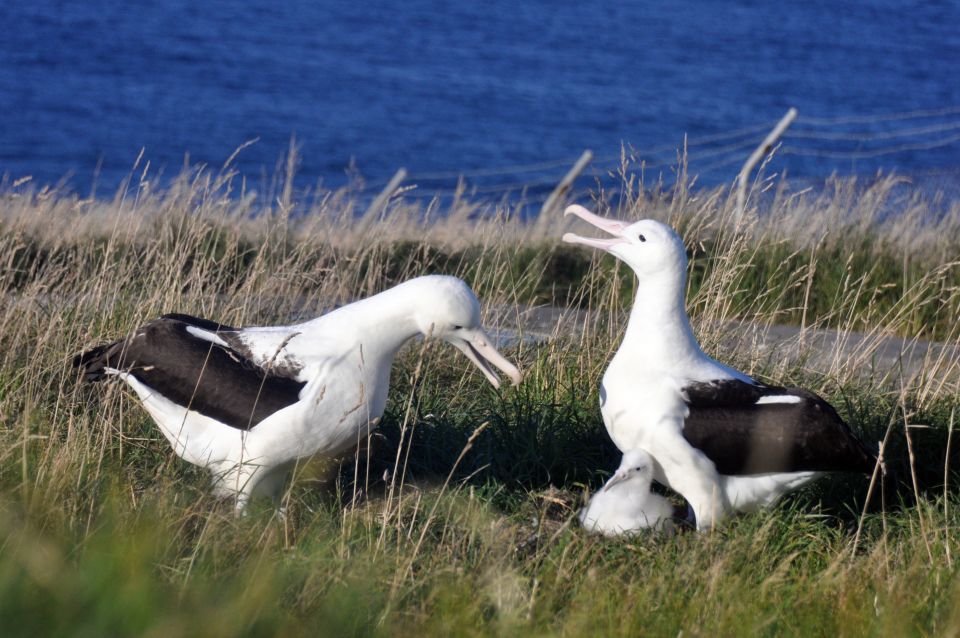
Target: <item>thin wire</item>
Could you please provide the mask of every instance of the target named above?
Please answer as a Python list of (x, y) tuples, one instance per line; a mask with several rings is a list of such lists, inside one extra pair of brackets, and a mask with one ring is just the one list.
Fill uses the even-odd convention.
[(554, 168), (572, 165), (577, 159), (570, 159), (556, 160), (530, 164), (525, 164), (485, 169), (472, 169), (464, 171), (431, 172), (421, 173), (415, 173), (410, 176), (414, 179), (432, 180), (452, 179), (462, 177), (476, 177), (491, 176), (515, 173), (534, 172)]
[(821, 150), (796, 147), (784, 147), (781, 152), (787, 154), (806, 156), (814, 156), (845, 159), (864, 159), (902, 152), (918, 150), (927, 150), (950, 145), (960, 141), (960, 134), (932, 142), (925, 143), (909, 144), (866, 151), (854, 151), (850, 152)]
[[(408, 177), (407, 182), (484, 177), (539, 172), (570, 166), (576, 160), (571, 158), (534, 163), (456, 171), (413, 173)], [(893, 139), (956, 130), (960, 127), (960, 121), (951, 123), (920, 127), (899, 131), (872, 133), (815, 131), (794, 129), (786, 133), (786, 138), (866, 142), (874, 140)], [(860, 151), (835, 151), (789, 146), (779, 151), (786, 155), (816, 156), (849, 159), (869, 158), (912, 150), (926, 150), (950, 145), (960, 140), (960, 136), (953, 136), (942, 140)], [(884, 122), (960, 114), (960, 106), (939, 109), (919, 110), (871, 116), (846, 116), (833, 118), (799, 117), (797, 123), (813, 126), (833, 126), (845, 124)], [(615, 169), (623, 157), (636, 158), (680, 151), (684, 144), (670, 144), (647, 148), (632, 148), (627, 152), (595, 157), (591, 167), (583, 176), (601, 177)], [(556, 184), (557, 179), (552, 178), (521, 182), (515, 182), (460, 189), (460, 192), (480, 194), (502, 193)], [(693, 148), (767, 131), (772, 123), (765, 123), (686, 141), (686, 148)], [(741, 150), (758, 143), (751, 138), (716, 148), (687, 154), (687, 161), (693, 162)], [(678, 157), (642, 163), (643, 169), (655, 169), (676, 165)], [(701, 173), (739, 161), (740, 157), (730, 157), (701, 168)], [(388, 181), (366, 183), (365, 189), (383, 188)], [(431, 192), (451, 195), (459, 191), (455, 189), (437, 189)]]
[(697, 174), (705, 174), (731, 164), (741, 164), (745, 161), (743, 157), (735, 156), (706, 165), (702, 167), (698, 167)]
[(960, 122), (953, 122), (949, 124), (923, 127), (876, 133), (850, 133), (840, 132), (836, 133), (799, 130), (788, 130), (783, 137), (791, 137), (813, 139), (856, 141), (867, 141), (908, 137), (950, 131), (960, 129)]
[(801, 115), (797, 119), (797, 123), (809, 124), (816, 126), (830, 126), (840, 124), (881, 122), (886, 121), (892, 121), (949, 115), (960, 114), (960, 105), (938, 109), (908, 111), (896, 113), (868, 116), (844, 116), (833, 118), (819, 118)]
[[(465, 197), (469, 197), (475, 194), (471, 191), (459, 191), (456, 189), (441, 189), (426, 191), (417, 189), (410, 191), (404, 195), (413, 198), (441, 199), (458, 195)], [(524, 205), (531, 203), (544, 203), (549, 197), (549, 193), (534, 195), (523, 194), (522, 198), (517, 201)], [(504, 196), (510, 193), (505, 191)]]
[[(726, 154), (739, 150), (754, 147), (762, 141), (761, 139), (753, 139), (704, 151), (687, 154), (686, 159), (689, 163)], [(644, 165), (645, 168), (657, 168), (675, 164), (677, 160), (654, 163), (649, 163)]]
[(555, 184), (556, 180), (543, 180), (539, 182), (521, 182), (505, 184), (497, 184), (484, 187), (473, 187), (442, 189), (424, 190), (418, 189), (409, 191), (418, 195), (423, 194), (434, 196), (452, 196), (458, 193), (465, 196), (469, 195), (507, 193), (529, 190), (531, 187), (551, 185)]
[[(756, 139), (740, 142), (713, 149), (687, 154), (686, 161), (691, 163), (748, 148), (756, 146), (762, 140)], [(636, 161), (637, 167), (643, 170), (649, 170), (667, 167), (674, 166), (682, 159), (680, 156), (670, 160), (651, 162)], [(585, 175), (592, 176), (605, 176), (609, 171), (618, 169), (619, 165), (615, 165), (607, 169), (596, 167), (585, 173)], [(743, 158), (739, 155), (724, 162)]]
[(937, 176), (960, 175), (960, 166), (955, 166), (953, 167), (943, 167), (933, 168), (917, 171), (911, 171), (909, 174), (910, 177), (924, 177)]
[[(504, 193), (526, 189), (556, 185), (558, 179), (548, 178), (539, 180), (469, 187), (463, 190), (464, 193), (479, 194)], [(696, 161), (729, 153), (733, 151), (757, 145), (758, 140), (748, 140), (701, 152), (688, 154), (687, 161)], [(674, 165), (677, 160), (651, 163), (645, 163), (641, 166), (645, 169), (654, 169)], [(587, 177), (598, 177), (606, 174), (602, 168), (596, 166), (582, 176)], [(457, 189), (449, 189), (449, 193), (455, 193)], [(446, 189), (439, 189), (433, 192), (442, 192)]]
[[(411, 179), (418, 180), (435, 180), (503, 175), (519, 173), (543, 171), (550, 168), (565, 167), (572, 165), (578, 158), (562, 159), (535, 163), (504, 166), (493, 168), (468, 169), (463, 171), (417, 172), (411, 174)], [(687, 147), (697, 147), (768, 130), (771, 124), (765, 123), (694, 139), (687, 142)], [(683, 144), (670, 144), (646, 149), (635, 149), (640, 153), (650, 155), (677, 150)], [(620, 160), (621, 154), (594, 157), (594, 163), (601, 163)]]
[(543, 179), (539, 180), (520, 182), (494, 184), (483, 186), (476, 186), (464, 188), (464, 192), (480, 194), (485, 194), (503, 192), (533, 188), (540, 186), (552, 186), (557, 183), (557, 179)]
[[(707, 145), (715, 142), (742, 137), (746, 135), (768, 131), (775, 121), (713, 135), (689, 140), (686, 144), (687, 148)], [(670, 144), (649, 148), (634, 148), (634, 152), (627, 155), (653, 155), (677, 150), (684, 145), (680, 144)], [(594, 160), (598, 162), (619, 161), (621, 157), (619, 153), (615, 155), (601, 156)]]

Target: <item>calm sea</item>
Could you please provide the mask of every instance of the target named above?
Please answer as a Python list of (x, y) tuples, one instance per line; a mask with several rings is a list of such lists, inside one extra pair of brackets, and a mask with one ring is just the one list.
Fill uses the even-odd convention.
[(880, 168), (957, 183), (960, 155), (960, 3), (899, 0), (772, 2), (749, 0), (669, 2), (579, 2), (496, 0), (468, 3), (294, 0), (265, 3), (243, 0), (169, 0), (147, 3), (92, 0), (69, 2), (7, 0), (0, 7), (0, 175), (51, 183), (65, 177), (70, 187), (86, 194), (96, 179), (101, 193), (119, 185), (143, 147), (151, 173), (175, 174), (186, 160), (218, 166), (245, 140), (259, 140), (240, 154), (236, 166), (252, 180), (273, 173), (293, 137), (301, 149), (300, 184), (336, 186), (359, 173), (373, 189), (403, 165), (424, 194), (453, 188), (457, 173), (467, 172), (469, 184), (493, 195), (524, 182), (535, 192), (549, 187), (586, 147), (598, 155), (591, 173), (603, 176), (625, 143), (648, 163), (647, 174), (671, 179), (675, 150), (687, 137), (691, 168), (705, 183), (729, 179), (763, 134), (792, 105), (801, 113), (769, 170), (817, 179), (832, 172), (871, 174)]

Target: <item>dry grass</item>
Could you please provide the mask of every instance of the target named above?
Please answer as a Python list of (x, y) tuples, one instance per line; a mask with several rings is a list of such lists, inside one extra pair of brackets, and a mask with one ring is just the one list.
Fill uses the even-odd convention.
[[(789, 183), (759, 183), (754, 214), (737, 223), (729, 190), (643, 187), (627, 165), (614, 212), (600, 191), (591, 206), (623, 218), (657, 217), (681, 229), (691, 253), (688, 305), (705, 349), (755, 375), (809, 386), (829, 396), (857, 429), (878, 440), (892, 423), (889, 456), (903, 460), (917, 504), (859, 516), (867, 485), (858, 477), (829, 477), (770, 512), (741, 518), (719, 533), (610, 542), (588, 537), (571, 522), (577, 498), (617, 463), (596, 410), (597, 381), (619, 339), (631, 300), (632, 274), (608, 258), (562, 247), (557, 240), (572, 222), (559, 216), (525, 224), (510, 207), (467, 201), (420, 203), (407, 192), (371, 218), (357, 217), (364, 201), (351, 191), (320, 193), (302, 202), (282, 178), (257, 196), (232, 172), (189, 171), (161, 190), (140, 173), (111, 200), (90, 200), (21, 183), (0, 194), (0, 526), (0, 626), (12, 634), (424, 634), (735, 634), (957, 634), (957, 510), (947, 459), (958, 394), (960, 355), (960, 206), (916, 193), (894, 176), (866, 184), (837, 179), (818, 192), (792, 192)], [(509, 352), (527, 373), (522, 386), (497, 394), (451, 350), (430, 343), (405, 349), (395, 367), (389, 407), (374, 446), (338, 468), (302, 467), (288, 494), (291, 517), (281, 524), (266, 509), (238, 521), (209, 497), (204, 475), (176, 458), (131, 396), (120, 385), (80, 387), (68, 360), (86, 345), (118, 335), (161, 312), (183, 311), (247, 326), (309, 316), (425, 272), (445, 272), (467, 278), (485, 304), (487, 323), (518, 336)], [(915, 462), (908, 466), (905, 433), (909, 424)]]

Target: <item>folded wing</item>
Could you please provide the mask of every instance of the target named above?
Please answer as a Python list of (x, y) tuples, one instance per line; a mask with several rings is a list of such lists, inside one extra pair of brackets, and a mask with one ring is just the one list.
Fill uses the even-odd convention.
[(815, 394), (804, 389), (769, 386), (732, 379), (690, 384), (684, 388), (684, 397), (689, 409), (683, 433), (686, 440), (713, 461), (721, 474), (736, 475), (813, 471), (842, 471), (871, 472), (876, 461), (875, 455), (859, 440), (830, 404)]
[(232, 427), (246, 430), (252, 428), (274, 413), (297, 402), (305, 383), (298, 380), (283, 367), (276, 368), (253, 361), (241, 351), (231, 346), (231, 341), (239, 331), (222, 324), (185, 315), (166, 315), (141, 327), (126, 339), (94, 348), (76, 357), (73, 364), (82, 369), (86, 380), (95, 381), (110, 373), (123, 372), (131, 374), (142, 383), (172, 402), (205, 415)]

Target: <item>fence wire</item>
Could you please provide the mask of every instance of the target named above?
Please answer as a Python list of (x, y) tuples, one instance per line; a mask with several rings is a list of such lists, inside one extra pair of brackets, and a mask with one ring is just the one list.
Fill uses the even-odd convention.
[[(775, 149), (767, 171), (782, 171), (807, 179), (839, 173), (856, 173), (899, 170), (907, 175), (939, 177), (941, 185), (960, 174), (960, 152), (953, 151), (960, 143), (960, 105), (941, 108), (877, 114), (816, 117), (800, 114)], [(701, 183), (729, 181), (776, 122), (774, 121), (698, 137), (681, 137), (679, 143), (647, 147), (624, 144), (618, 152), (597, 155), (575, 181), (573, 188), (581, 190), (600, 185), (609, 190), (616, 190), (623, 170), (644, 175), (653, 181), (667, 184), (676, 179), (682, 165), (689, 176), (700, 176)], [(534, 205), (542, 203), (578, 158), (572, 156), (530, 163), (449, 171), (411, 171), (404, 181), (403, 196), (429, 199), (479, 195), (492, 200), (502, 199)], [(387, 181), (366, 184), (367, 192), (378, 191)], [(918, 159), (917, 154), (927, 152), (930, 157)]]

